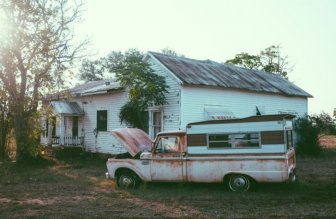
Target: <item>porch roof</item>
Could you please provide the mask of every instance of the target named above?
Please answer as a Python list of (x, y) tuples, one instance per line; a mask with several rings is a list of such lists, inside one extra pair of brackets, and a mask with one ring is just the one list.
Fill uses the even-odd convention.
[(66, 115), (70, 115), (79, 116), (84, 115), (84, 112), (77, 102), (59, 101), (52, 101), (51, 104), (55, 113)]

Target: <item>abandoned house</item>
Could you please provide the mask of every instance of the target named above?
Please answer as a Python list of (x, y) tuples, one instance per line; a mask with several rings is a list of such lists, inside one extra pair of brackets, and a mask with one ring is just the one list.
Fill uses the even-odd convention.
[[(143, 59), (150, 63), (155, 73), (164, 76), (169, 87), (166, 97), (168, 103), (163, 106), (148, 107), (148, 132), (151, 137), (162, 131), (185, 129), (187, 123), (209, 120), (239, 118), (255, 115), (277, 114), (284, 113), (302, 116), (308, 113), (308, 99), (311, 95), (289, 81), (277, 75), (215, 62), (210, 60), (196, 60), (183, 57), (171, 56), (149, 51)], [(82, 146), (85, 150), (93, 152), (117, 154), (125, 151), (121, 144), (111, 135), (111, 130), (127, 126), (127, 124), (121, 124), (119, 120), (119, 110), (127, 102), (128, 93), (113, 79), (90, 82), (70, 89), (68, 98), (54, 96), (43, 101), (44, 108), (50, 108), (54, 116), (52, 120), (42, 119), (43, 134), (40, 142), (46, 145), (75, 145)]]

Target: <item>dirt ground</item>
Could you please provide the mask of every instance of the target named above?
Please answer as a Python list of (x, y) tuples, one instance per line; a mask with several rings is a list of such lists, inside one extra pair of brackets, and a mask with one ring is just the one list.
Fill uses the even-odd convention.
[(299, 181), (294, 185), (282, 184), (264, 184), (256, 186), (253, 190), (245, 193), (234, 193), (225, 188), (220, 184), (148, 183), (135, 190), (123, 190), (116, 188), (114, 182), (103, 177), (106, 170), (105, 160), (94, 156), (70, 157), (62, 159), (55, 159), (45, 164), (27, 165), (19, 165), (10, 162), (0, 163), (0, 218), (136, 218), (336, 218), (336, 150), (329, 149), (318, 157), (298, 157), (297, 161)]

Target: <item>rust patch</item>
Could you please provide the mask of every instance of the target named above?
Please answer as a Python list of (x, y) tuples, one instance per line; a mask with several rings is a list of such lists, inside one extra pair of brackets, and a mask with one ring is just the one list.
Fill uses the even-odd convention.
[(133, 128), (120, 128), (122, 129), (117, 129), (112, 131), (112, 135), (115, 137), (124, 144), (125, 147), (132, 156), (134, 156), (141, 151), (145, 150), (146, 149), (150, 149), (153, 141), (152, 140), (145, 132), (139, 129)]

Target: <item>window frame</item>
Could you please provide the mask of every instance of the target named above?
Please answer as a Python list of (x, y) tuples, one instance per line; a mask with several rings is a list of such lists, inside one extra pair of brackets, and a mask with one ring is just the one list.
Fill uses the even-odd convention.
[[(260, 149), (262, 145), (261, 144), (261, 133), (259, 132), (232, 132), (229, 133), (215, 133), (207, 134), (207, 147), (209, 150), (228, 149)], [(241, 135), (243, 134), (257, 134), (258, 138), (258, 146), (250, 146), (246, 147), (242, 146), (238, 147), (233, 147), (234, 142), (235, 142), (236, 138), (230, 139), (229, 136), (232, 135)], [(211, 147), (210, 144), (212, 142), (217, 142), (215, 141), (210, 141), (210, 136), (214, 136), (215, 135), (226, 135), (228, 136), (228, 140), (220, 141), (216, 141), (219, 142), (228, 142), (226, 143), (230, 145), (230, 147)], [(245, 141), (247, 142), (251, 140), (244, 140), (245, 143)], [(239, 139), (238, 137), (237, 139)]]
[[(287, 130), (285, 130), (285, 137), (286, 149), (288, 150), (294, 147), (293, 131), (294, 130), (289, 129)], [(288, 137), (290, 136), (290, 138)], [(289, 134), (290, 132), (290, 135)]]
[[(172, 135), (162, 135), (164, 136), (160, 136), (156, 139), (155, 144), (155, 148), (153, 148), (155, 153), (161, 154), (170, 153), (180, 153), (180, 140), (178, 136)], [(163, 150), (159, 152), (158, 149), (159, 144), (163, 138), (164, 139), (166, 138), (175, 138), (177, 141), (175, 145), (177, 150), (175, 151), (169, 151)], [(164, 148), (162, 144), (161, 146), (162, 150)]]
[[(105, 131), (105, 132), (107, 131), (108, 123), (108, 110), (97, 110), (96, 117), (97, 115), (96, 122), (96, 127), (97, 131)], [(100, 116), (99, 115), (103, 114), (101, 113), (105, 114), (105, 118), (104, 120), (100, 119)], [(104, 124), (101, 123), (104, 122)]]
[(72, 137), (78, 137), (79, 135), (79, 117), (77, 116), (73, 116), (72, 119)]

